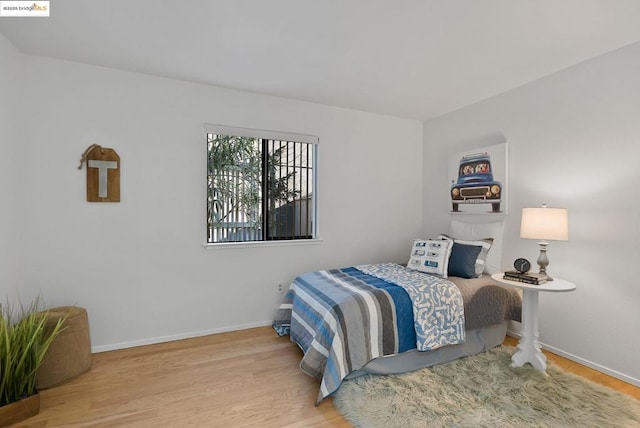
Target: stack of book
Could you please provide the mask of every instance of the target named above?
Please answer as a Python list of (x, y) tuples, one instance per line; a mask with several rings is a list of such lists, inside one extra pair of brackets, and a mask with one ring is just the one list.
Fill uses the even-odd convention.
[(525, 272), (525, 273), (513, 270), (511, 271), (505, 271), (503, 278), (507, 280), (515, 281), (534, 285), (538, 285), (542, 284), (546, 282), (546, 276), (541, 274)]

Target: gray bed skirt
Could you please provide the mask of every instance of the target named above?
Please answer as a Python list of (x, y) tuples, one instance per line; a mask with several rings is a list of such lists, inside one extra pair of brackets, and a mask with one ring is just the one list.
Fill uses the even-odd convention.
[(426, 352), (422, 352), (415, 349), (399, 354), (377, 358), (371, 361), (361, 369), (353, 372), (345, 378), (349, 379), (366, 374), (385, 374), (400, 373), (418, 370), (422, 368), (448, 362), (462, 357), (474, 355), (502, 344), (506, 335), (508, 320), (503, 323), (466, 331), (466, 341), (461, 344), (447, 346)]

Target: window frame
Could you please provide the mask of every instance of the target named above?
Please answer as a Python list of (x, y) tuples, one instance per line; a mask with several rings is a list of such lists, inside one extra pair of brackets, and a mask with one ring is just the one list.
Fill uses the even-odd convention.
[[(205, 142), (208, 138), (208, 134), (228, 135), (235, 136), (262, 139), (307, 143), (312, 145), (312, 190), (311, 194), (313, 211), (311, 216), (312, 228), (311, 238), (299, 238), (276, 240), (261, 240), (226, 242), (210, 242), (206, 239), (202, 245), (207, 249), (222, 248), (242, 248), (253, 247), (315, 244), (323, 242), (318, 233), (319, 229), (318, 214), (319, 210), (318, 199), (318, 165), (319, 137), (311, 135), (238, 127), (223, 125), (211, 124), (205, 123), (204, 128)], [(205, 202), (205, 219), (204, 224), (207, 225), (209, 220)], [(208, 174), (207, 155), (205, 155), (205, 166), (206, 174)], [(208, 188), (205, 193), (208, 195)]]

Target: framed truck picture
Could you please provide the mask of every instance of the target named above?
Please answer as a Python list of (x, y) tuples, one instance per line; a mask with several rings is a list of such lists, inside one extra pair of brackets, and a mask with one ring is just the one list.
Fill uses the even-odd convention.
[(507, 143), (502, 143), (453, 154), (448, 161), (450, 212), (454, 214), (507, 214)]

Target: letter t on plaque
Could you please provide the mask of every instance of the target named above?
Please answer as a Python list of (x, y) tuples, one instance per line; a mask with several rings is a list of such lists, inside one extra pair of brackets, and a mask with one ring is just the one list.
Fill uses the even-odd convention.
[(120, 159), (118, 154), (113, 149), (107, 148), (95, 147), (86, 155), (87, 167), (87, 202), (120, 202)]

